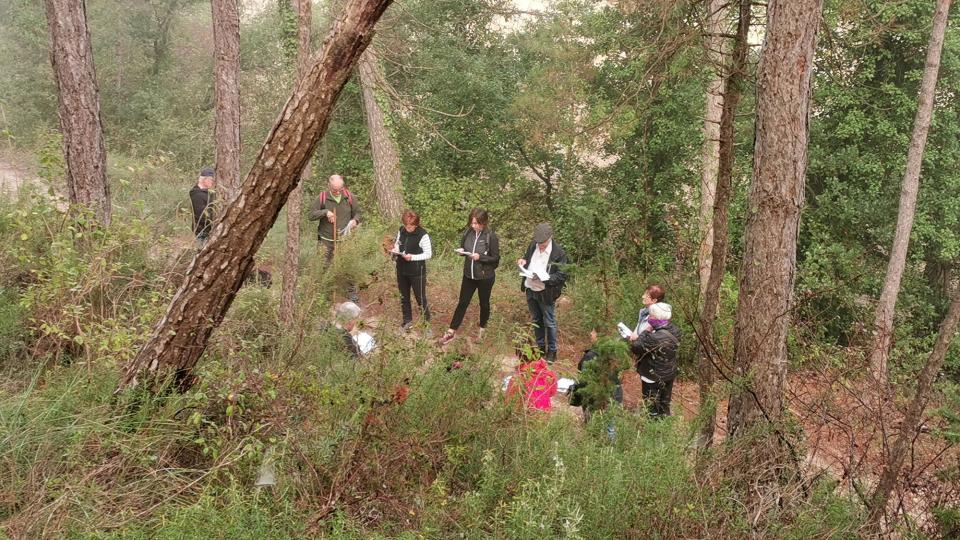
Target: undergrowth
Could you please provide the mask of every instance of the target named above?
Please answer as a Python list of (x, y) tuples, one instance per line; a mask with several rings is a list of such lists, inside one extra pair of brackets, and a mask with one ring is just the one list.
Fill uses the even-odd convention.
[[(396, 303), (390, 264), (378, 252), (382, 228), (363, 226), (328, 268), (307, 251), (295, 325), (278, 322), (279, 286), (242, 288), (197, 367), (198, 383), (189, 392), (148, 395), (136, 389), (115, 395), (120, 368), (143, 343), (180, 280), (191, 251), (155, 234), (151, 213), (119, 214), (109, 229), (88, 231), (39, 198), (1, 208), (0, 240), (10, 247), (1, 255), (0, 336), (10, 336), (0, 358), (13, 383), (0, 386), (0, 527), (10, 537), (135, 538), (422, 538), (667, 538), (764, 536), (845, 538), (854, 535), (862, 517), (857, 506), (823, 482), (810, 498), (792, 500), (758, 530), (737, 500), (745, 480), (725, 468), (722, 476), (700, 466), (689, 425), (680, 418), (658, 423), (618, 407), (598, 408), (586, 424), (562, 410), (547, 416), (506, 404), (499, 389), (505, 344), (524, 318), (523, 309), (497, 311), (485, 346), (463, 346), (444, 353), (417, 334), (397, 334), (385, 311), (369, 324), (378, 341), (378, 352), (359, 360), (352, 358), (330, 323), (330, 308), (349, 282), (357, 285), (375, 311)], [(589, 293), (590, 276), (579, 270), (568, 293), (589, 313), (580, 317), (565, 306), (565, 328), (610, 324), (635, 312), (641, 286), (635, 276), (616, 281), (618, 308), (611, 312)], [(459, 281), (458, 258), (439, 255), (430, 287), (452, 296)], [(750, 459), (732, 446), (710, 459)], [(687, 302), (691, 292), (676, 287), (676, 304)], [(506, 272), (503, 287), (514, 291), (513, 276)], [(311, 249), (309, 227), (303, 250)]]

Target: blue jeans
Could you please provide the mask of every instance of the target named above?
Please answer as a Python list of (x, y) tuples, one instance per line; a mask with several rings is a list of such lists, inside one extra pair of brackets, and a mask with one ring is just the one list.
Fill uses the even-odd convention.
[(535, 335), (538, 346), (544, 353), (557, 352), (557, 337), (558, 331), (555, 313), (555, 302), (551, 301), (547, 302), (542, 299), (542, 295), (527, 289), (526, 294), (528, 308), (533, 322), (535, 326)]

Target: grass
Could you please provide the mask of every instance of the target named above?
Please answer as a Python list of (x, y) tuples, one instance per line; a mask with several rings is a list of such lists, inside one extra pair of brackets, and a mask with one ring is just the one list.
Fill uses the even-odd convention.
[[(513, 336), (528, 319), (507, 252), (493, 293), (494, 313), (488, 338), (479, 346), (462, 337), (445, 353), (428, 340), (395, 332), (399, 309), (390, 263), (378, 252), (379, 238), (391, 228), (368, 223), (346, 244), (333, 267), (326, 269), (312, 253), (313, 225), (304, 225), (299, 321), (292, 326), (278, 323), (279, 271), (272, 289), (244, 287), (198, 365), (199, 384), (185, 394), (114, 396), (119, 364), (142, 342), (175, 286), (180, 268), (168, 262), (190, 256), (177, 242), (187, 224), (182, 212), (191, 178), (175, 183), (165, 166), (111, 158), (112, 178), (117, 178), (117, 228), (107, 231), (94, 251), (77, 251), (67, 229), (55, 227), (42, 208), (2, 207), (0, 241), (14, 247), (0, 261), (16, 275), (0, 294), (0, 336), (19, 336), (23, 344), (6, 349), (17, 383), (0, 387), (0, 528), (11, 537), (126, 538), (448, 538), (623, 538), (734, 537), (767, 533), (782, 537), (848, 537), (859, 524), (858, 506), (824, 487), (811, 500), (783, 509), (765, 529), (753, 529), (736, 497), (744, 479), (730, 473), (705, 475), (690, 447), (691, 427), (679, 418), (661, 424), (616, 408), (593, 415), (585, 425), (566, 413), (544, 416), (515, 409), (500, 397), (499, 375)], [(360, 362), (349, 356), (327, 324), (331, 304), (346, 281), (360, 282), (381, 352)], [(576, 300), (560, 312), (561, 340), (571, 362), (603, 310), (588, 272), (571, 281), (569, 296)], [(429, 266), (434, 335), (445, 328), (456, 302), (462, 262), (441, 244)], [(259, 260), (282, 261), (283, 219), (269, 233)], [(635, 311), (636, 275), (617, 284), (621, 299), (616, 316)], [(275, 464), (279, 483), (270, 489), (253, 487), (265, 459)], [(461, 333), (466, 335), (478, 319), (474, 303)], [(716, 459), (737, 459), (737, 448), (730, 450)], [(463, 361), (462, 369), (449, 369), (454, 358)]]

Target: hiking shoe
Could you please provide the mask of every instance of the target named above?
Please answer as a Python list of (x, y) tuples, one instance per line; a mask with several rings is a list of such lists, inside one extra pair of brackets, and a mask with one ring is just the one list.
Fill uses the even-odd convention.
[(413, 325), (413, 321), (409, 321), (401, 324), (401, 331), (406, 332), (407, 332), (411, 329)]
[(548, 364), (553, 364), (556, 360), (557, 352), (555, 351), (548, 351), (546, 355), (545, 359)]
[(476, 336), (476, 341), (482, 341), (484, 337), (485, 332), (485, 328), (481, 327), (479, 327)]
[(456, 337), (455, 331), (447, 330), (440, 339), (439, 342), (442, 347), (450, 343)]

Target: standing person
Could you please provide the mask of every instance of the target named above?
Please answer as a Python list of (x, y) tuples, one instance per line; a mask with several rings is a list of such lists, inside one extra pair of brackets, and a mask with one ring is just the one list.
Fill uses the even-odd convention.
[(568, 263), (566, 254), (562, 247), (553, 241), (553, 229), (548, 223), (541, 223), (535, 227), (533, 240), (526, 250), (525, 256), (517, 261), (525, 278), (521, 282), (521, 291), (525, 292), (528, 306), (535, 329), (536, 341), (541, 350), (546, 352), (545, 360), (549, 363), (556, 361), (558, 329), (555, 311), (555, 303), (561, 294), (566, 278), (562, 266)]
[(652, 329), (648, 321), (649, 317), (649, 309), (652, 304), (663, 302), (665, 297), (665, 293), (661, 285), (655, 284), (651, 284), (645, 291), (641, 299), (644, 307), (640, 309), (638, 316), (638, 322), (633, 332), (629, 337), (629, 341), (633, 342), (639, 338), (639, 334)]
[(309, 221), (319, 221), (318, 228), (318, 242), (325, 248), (325, 257), (328, 264), (332, 259), (336, 241), (349, 234), (360, 222), (360, 210), (353, 196), (345, 186), (342, 176), (335, 174), (329, 177), (327, 190), (321, 193), (310, 209), (308, 216)]
[(440, 341), (441, 345), (445, 345), (454, 339), (456, 333), (462, 322), (475, 291), (479, 292), (480, 316), (478, 337), (482, 338), (490, 316), (490, 299), (495, 280), (495, 271), (500, 261), (499, 241), (497, 236), (489, 227), (489, 214), (485, 209), (475, 208), (469, 213), (467, 229), (463, 233), (459, 252), (465, 259), (458, 304), (448, 329)]
[(397, 282), (401, 298), (402, 320), (402, 328), (407, 331), (412, 325), (412, 313), (410, 297), (411, 288), (421, 310), (423, 320), (430, 321), (430, 314), (425, 293), (426, 277), (426, 267), (425, 262), (432, 257), (432, 247), (430, 238), (426, 230), (420, 227), (420, 217), (417, 213), (407, 209), (402, 215), (402, 226), (399, 230), (394, 244), (393, 255), (396, 261)]
[(670, 407), (673, 383), (677, 373), (677, 352), (681, 334), (679, 328), (671, 322), (672, 310), (670, 305), (661, 302), (652, 304), (649, 308), (649, 317), (647, 321), (651, 327), (650, 331), (642, 332), (637, 340), (632, 342), (631, 348), (637, 359), (637, 370), (641, 377), (643, 398), (647, 405), (650, 416), (656, 420), (670, 415)]
[(196, 237), (198, 249), (204, 247), (210, 234), (215, 217), (214, 212), (214, 206), (215, 195), (211, 190), (214, 185), (214, 168), (206, 167), (201, 170), (196, 184), (189, 193), (192, 205), (193, 215), (193, 231)]

